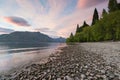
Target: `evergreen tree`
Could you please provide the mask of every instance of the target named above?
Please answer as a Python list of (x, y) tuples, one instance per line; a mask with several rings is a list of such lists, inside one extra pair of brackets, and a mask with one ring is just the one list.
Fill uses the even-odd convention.
[(79, 24), (77, 24), (76, 34), (77, 33), (79, 32)]
[(109, 7), (109, 12), (113, 12), (119, 9), (118, 8), (117, 0), (109, 0), (108, 9)]
[(97, 21), (99, 20), (99, 17), (97, 9), (95, 8), (93, 16), (92, 24), (93, 26), (96, 22)]
[[(77, 26), (76, 33), (74, 36), (72, 32), (69, 38), (67, 38), (67, 42), (85, 42), (89, 41), (87, 42), (92, 41), (101, 41), (114, 40), (112, 41), (120, 40), (120, 14), (119, 16), (120, 12), (119, 10), (120, 8), (120, 3), (117, 4), (117, 2), (116, 0), (109, 0), (109, 12), (113, 12), (109, 14), (107, 14), (107, 13), (105, 9), (104, 8), (102, 14), (103, 18), (99, 20), (99, 16), (96, 8), (95, 8), (93, 16), (92, 25), (91, 27), (86, 27), (89, 26), (86, 22), (85, 20), (83, 24), (81, 27), (78, 24)], [(116, 7), (115, 7), (116, 5), (118, 6)], [(107, 15), (105, 15), (106, 13)], [(97, 24), (96, 22), (97, 20)], [(119, 11), (116, 11), (117, 10)]]
[(82, 32), (84, 28), (89, 26), (86, 22), (85, 20), (83, 24), (80, 28), (79, 26), (79, 32)]
[(118, 3), (118, 8), (120, 11), (120, 3)]
[(70, 38), (74, 37), (73, 36), (73, 33), (71, 33)]
[(76, 42), (74, 41), (74, 37), (73, 33), (71, 33), (69, 38), (67, 38), (66, 42)]
[(90, 26), (85, 22), (87, 21), (84, 21), (83, 26), (83, 27)]
[(103, 8), (102, 17), (105, 17), (103, 16), (107, 14), (107, 11), (104, 9)]
[(70, 36), (70, 41), (73, 42), (74, 42), (74, 36), (72, 32)]

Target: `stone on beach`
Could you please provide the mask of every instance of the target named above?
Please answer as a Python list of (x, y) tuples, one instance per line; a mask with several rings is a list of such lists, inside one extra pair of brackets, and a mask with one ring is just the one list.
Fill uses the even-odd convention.
[(53, 54), (51, 55), (47, 63), (41, 64), (33, 64), (29, 66), (28, 66), (24, 69), (21, 70), (14, 75), (15, 77), (13, 78), (12, 76), (7, 78), (8, 80), (12, 79), (13, 80), (46, 80), (111, 80), (119, 80), (120, 78), (120, 69), (115, 65), (106, 63), (106, 62), (103, 57), (99, 54), (92, 52), (89, 51), (85, 49), (80, 45), (82, 44), (77, 44), (79, 45), (70, 45), (62, 49), (62, 52), (59, 53), (59, 55)]

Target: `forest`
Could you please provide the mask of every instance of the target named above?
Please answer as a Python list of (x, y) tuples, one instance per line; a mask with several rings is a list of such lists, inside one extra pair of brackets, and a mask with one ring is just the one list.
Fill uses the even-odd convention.
[(77, 24), (76, 32), (73, 36), (73, 33), (70, 34), (69, 38), (67, 38), (66, 42), (91, 42), (106, 41), (119, 41), (120, 39), (120, 3), (117, 2), (117, 0), (109, 0), (108, 6), (108, 10), (103, 9), (102, 15), (103, 16), (99, 17), (99, 14), (96, 7), (94, 10), (93, 17), (91, 25), (88, 25), (85, 20), (82, 26), (79, 26), (79, 24)]

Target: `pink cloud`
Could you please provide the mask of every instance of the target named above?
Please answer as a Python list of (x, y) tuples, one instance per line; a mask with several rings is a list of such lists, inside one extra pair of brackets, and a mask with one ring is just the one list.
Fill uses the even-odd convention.
[(68, 3), (67, 0), (48, 0), (48, 5), (49, 3), (50, 7), (49, 15), (55, 16), (59, 15), (62, 10), (66, 7)]
[(77, 6), (77, 8), (87, 8), (101, 3), (105, 1), (106, 0), (79, 0)]
[[(20, 16), (25, 19), (29, 20), (29, 21), (31, 25), (30, 27), (24, 27), (24, 26), (19, 27), (17, 26), (24, 25), (24, 21), (22, 22), (18, 20), (17, 22), (10, 18), (5, 18), (5, 23), (10, 24), (12, 24), (12, 26), (11, 28), (18, 31), (24, 30), (31, 31), (35, 31), (36, 28), (39, 31), (41, 31), (49, 35), (55, 35), (67, 37), (69, 36), (72, 31), (74, 33), (76, 29), (76, 25), (78, 24), (82, 25), (84, 20), (89, 24), (91, 24), (92, 16), (93, 16), (93, 12), (95, 7), (97, 8), (99, 13), (101, 13), (103, 8), (107, 9), (107, 3), (103, 4), (105, 0), (82, 0), (78, 0), (78, 3), (76, 5), (77, 8), (67, 15), (63, 16), (61, 16), (61, 11), (62, 13), (64, 9), (65, 10), (66, 7), (71, 7), (72, 5), (67, 6), (69, 4), (71, 0), (45, 0), (45, 5), (47, 5), (48, 6), (44, 6), (39, 0), (18, 0), (13, 1), (11, 0), (12, 2), (10, 3), (14, 3), (16, 1), (16, 2), (19, 7), (17, 10), (6, 9), (7, 11), (10, 10), (9, 12), (13, 12), (12, 15), (11, 14), (7, 16), (19, 16)], [(3, 14), (8, 13), (1, 10), (0, 13)], [(7, 15), (4, 15), (2, 16), (6, 16)], [(3, 8), (8, 8), (6, 7), (5, 7)], [(1, 15), (0, 17), (1, 19)], [(106, 0), (107, 1), (109, 0)], [(9, 29), (9, 26), (8, 27)]]
[(30, 25), (25, 19), (18, 17), (12, 16), (10, 17), (4, 17), (5, 21), (12, 24), (19, 26), (30, 26)]
[(59, 35), (64, 35), (62, 36), (68, 37), (69, 36), (71, 32), (75, 33), (77, 25), (78, 23), (80, 26), (83, 25), (83, 21), (85, 20), (90, 26), (92, 21), (93, 15), (93, 14), (95, 7), (98, 9), (99, 14), (101, 14), (101, 13), (104, 7), (106, 10), (108, 2), (103, 3), (105, 2), (102, 3), (98, 5), (94, 6), (93, 6), (89, 8), (85, 9), (78, 9), (77, 7), (76, 11), (73, 11), (75, 12), (71, 14), (61, 18), (58, 22), (59, 22), (58, 25), (64, 24), (64, 27), (60, 28), (57, 29), (56, 32), (57, 30)]

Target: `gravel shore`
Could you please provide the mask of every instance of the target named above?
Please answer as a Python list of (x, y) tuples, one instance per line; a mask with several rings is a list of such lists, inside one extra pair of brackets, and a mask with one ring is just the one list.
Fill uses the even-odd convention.
[(112, 64), (110, 63), (114, 64), (118, 64), (117, 65), (120, 69), (120, 42), (99, 42), (95, 43), (81, 43), (81, 46), (86, 50), (90, 52), (96, 53), (101, 55), (107, 62), (107, 63)]
[[(105, 48), (100, 46), (98, 47), (94, 46), (98, 44), (99, 44), (105, 46), (102, 43), (79, 43), (81, 44), (69, 45), (61, 49), (61, 53), (60, 51), (51, 55), (46, 63), (41, 64), (37, 63), (34, 63), (28, 66), (27, 66), (21, 70), (18, 71), (14, 73), (9, 75), (5, 75), (6, 79), (2, 79), (2, 75), (1, 78), (1, 80), (120, 80), (120, 71), (119, 66), (115, 63), (108, 62), (106, 58), (104, 58), (103, 53), (104, 55), (104, 50), (103, 52), (95, 50), (95, 49), (102, 50), (101, 48)], [(107, 45), (104, 47), (108, 48), (110, 47), (106, 47)], [(107, 54), (105, 55), (111, 55), (109, 54), (105, 53)], [(110, 48), (113, 49), (115, 48)], [(120, 52), (119, 50), (118, 52)]]

